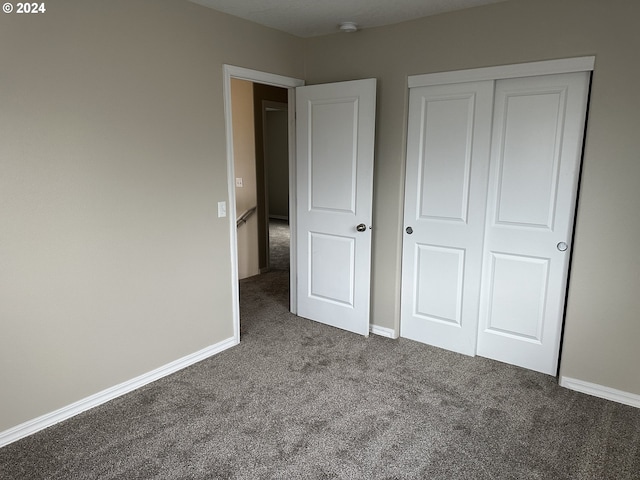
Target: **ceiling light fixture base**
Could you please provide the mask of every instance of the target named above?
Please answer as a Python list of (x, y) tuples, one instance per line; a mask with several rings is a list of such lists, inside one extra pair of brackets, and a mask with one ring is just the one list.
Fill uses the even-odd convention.
[(341, 32), (346, 33), (353, 33), (357, 31), (358, 31), (358, 26), (355, 22), (347, 21), (346, 22), (342, 22), (339, 24), (339, 28)]

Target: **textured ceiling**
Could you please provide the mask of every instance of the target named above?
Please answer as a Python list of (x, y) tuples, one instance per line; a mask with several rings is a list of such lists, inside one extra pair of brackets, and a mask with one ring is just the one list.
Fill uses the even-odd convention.
[(338, 24), (347, 21), (355, 22), (361, 29), (397, 23), (426, 16), (477, 6), (500, 2), (505, 0), (189, 0), (195, 3), (301, 37), (310, 37), (338, 32)]

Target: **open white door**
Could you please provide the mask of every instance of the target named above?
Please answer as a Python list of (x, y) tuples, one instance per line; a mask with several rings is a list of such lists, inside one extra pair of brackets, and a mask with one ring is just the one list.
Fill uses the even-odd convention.
[(366, 336), (369, 332), (371, 251), (371, 233), (376, 87), (376, 79), (367, 79), (347, 82), (300, 87), (296, 89), (296, 152), (297, 226), (297, 314), (304, 317)]

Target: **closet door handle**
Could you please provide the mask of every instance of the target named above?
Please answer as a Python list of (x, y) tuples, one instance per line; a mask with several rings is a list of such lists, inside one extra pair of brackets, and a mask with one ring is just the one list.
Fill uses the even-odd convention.
[(366, 231), (366, 225), (362, 223), (356, 226), (356, 230), (359, 232), (362, 232)]
[(413, 232), (413, 230), (411, 226), (408, 226), (406, 229), (406, 233), (408, 234), (412, 234)]

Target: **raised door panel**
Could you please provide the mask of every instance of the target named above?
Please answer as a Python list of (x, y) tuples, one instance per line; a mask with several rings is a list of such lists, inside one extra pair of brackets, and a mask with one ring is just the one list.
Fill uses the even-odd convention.
[(461, 249), (449, 248), (437, 246), (416, 244), (416, 265), (415, 270), (418, 274), (415, 279), (414, 308), (413, 315), (429, 321), (440, 322), (460, 327), (461, 321), (465, 250)]
[(353, 308), (354, 302), (355, 256), (355, 238), (344, 237), (313, 232), (309, 232), (309, 251), (311, 252), (309, 270), (310, 275), (308, 296), (319, 301), (329, 302)]
[(357, 129), (358, 97), (342, 99), (310, 101), (308, 107), (309, 116), (308, 133), (310, 139), (308, 159), (309, 163), (309, 210), (324, 210), (355, 213), (356, 196)]
[[(492, 253), (490, 268), (491, 287), (489, 291), (487, 331), (492, 333), (530, 342), (540, 343), (542, 339), (545, 307), (549, 284), (548, 278), (549, 268), (549, 260), (518, 255), (509, 255)], [(519, 279), (518, 283), (514, 284), (514, 279)]]
[(505, 95), (503, 117), (505, 121), (500, 144), (496, 146), (499, 165), (499, 179), (495, 223), (521, 225), (551, 229), (557, 190), (566, 101), (567, 86), (560, 87), (523, 93), (513, 92)]
[(471, 154), (474, 120), (475, 94), (469, 93), (462, 95), (453, 95), (434, 98), (422, 98), (423, 145), (421, 154), (419, 195), (420, 217), (444, 220), (466, 222), (468, 211), (469, 185), (471, 165)]

